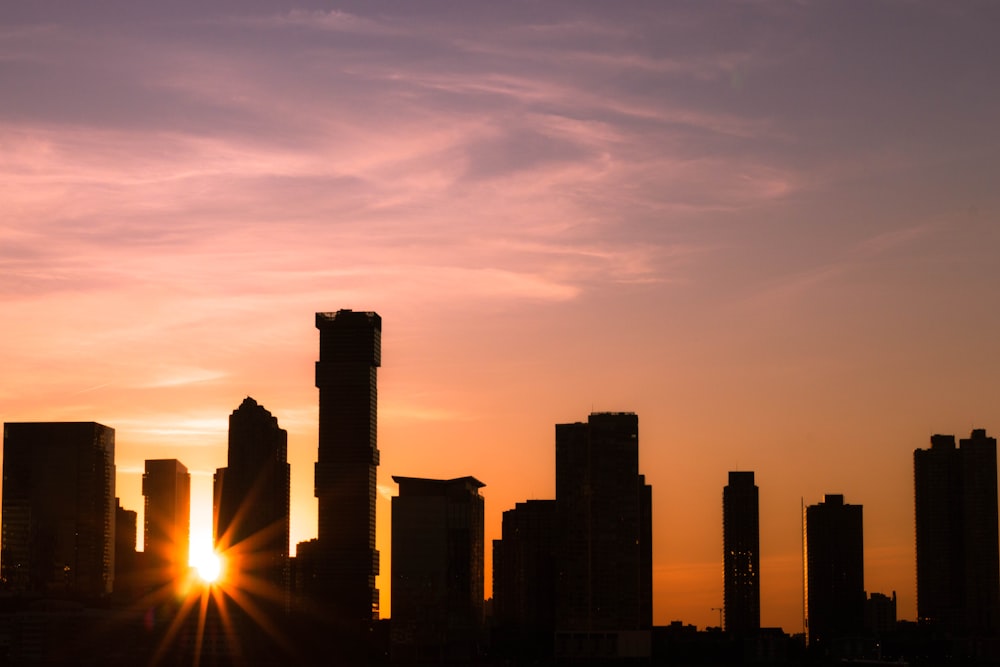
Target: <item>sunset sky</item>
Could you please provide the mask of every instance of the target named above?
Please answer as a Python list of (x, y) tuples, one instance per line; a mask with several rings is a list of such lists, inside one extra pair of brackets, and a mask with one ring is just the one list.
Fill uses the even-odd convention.
[(992, 2), (500, 2), (30, 1), (0, 3), (0, 420), (97, 421), (115, 428), (118, 496), (140, 512), (143, 460), (178, 457), (192, 471), (192, 541), (210, 540), (211, 474), (225, 464), (228, 417), (248, 394), (270, 410), (289, 433), (293, 544), (317, 534), (312, 468), (317, 452), (316, 311), (375, 310), (383, 317), (378, 528), (383, 616), (390, 616), (390, 476), (476, 477), (485, 483), (487, 560), (504, 511), (520, 501), (554, 495), (554, 424), (584, 420), (591, 411), (635, 411), (640, 417), (640, 468), (653, 488), (655, 621), (717, 625), (722, 596), (721, 498), (729, 470), (754, 470), (760, 488), (762, 624), (801, 631), (801, 507), (834, 492), (864, 507), (866, 589), (899, 596), (899, 617), (915, 618), (912, 452), (936, 433), (1000, 432), (1000, 40), (1000, 4)]

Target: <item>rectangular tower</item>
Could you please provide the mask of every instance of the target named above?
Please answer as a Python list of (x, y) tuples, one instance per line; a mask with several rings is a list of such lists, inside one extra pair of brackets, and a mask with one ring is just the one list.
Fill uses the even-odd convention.
[(92, 422), (4, 423), (4, 444), (2, 506), (2, 575), (11, 591), (39, 593), (46, 596), (96, 598), (112, 594), (114, 578), (115, 506), (114, 429)]
[(392, 641), (393, 659), (439, 662), (446, 660), (470, 660), (476, 656), (478, 637), (483, 617), (484, 593), (484, 501), (478, 490), (485, 485), (473, 477), (442, 480), (392, 476), (399, 485), (399, 495), (392, 499)]
[(997, 528), (996, 440), (977, 428), (956, 450), (955, 436), (933, 435), (930, 449), (914, 451), (915, 508), (917, 567), (917, 612), (919, 620), (935, 625), (957, 636), (995, 636), (1000, 618), (1000, 558)]
[(805, 605), (808, 644), (819, 646), (828, 646), (840, 639), (859, 636), (863, 631), (865, 606), (863, 540), (863, 509), (861, 505), (845, 504), (843, 496), (827, 494), (823, 502), (805, 508)]
[(379, 556), (375, 546), (376, 478), (379, 455), (377, 447), (377, 369), (380, 365), (381, 317), (376, 313), (341, 310), (335, 313), (316, 313), (316, 326), (320, 332), (320, 358), (316, 365), (316, 385), (319, 390), (319, 439), (318, 460), (315, 467), (315, 494), (318, 499), (318, 547), (315, 597), (325, 613), (342, 628), (361, 628), (378, 618), (379, 599), (374, 580), (379, 571)]
[(723, 492), (724, 591), (725, 630), (729, 633), (740, 634), (754, 633), (760, 629), (759, 552), (759, 509), (758, 488), (754, 482), (754, 472), (729, 472), (729, 482)]
[(530, 500), (516, 504), (515, 508), (504, 512), (502, 520), (502, 539), (493, 541), (493, 609), (496, 632), (502, 643), (511, 652), (508, 657), (541, 660), (551, 658), (555, 617), (557, 527), (556, 500)]
[(190, 523), (190, 475), (186, 467), (176, 459), (145, 460), (145, 470), (142, 480), (142, 492), (145, 498), (144, 507), (144, 551), (143, 566), (146, 571), (147, 584), (151, 586), (166, 587), (178, 585), (188, 571)]
[[(593, 413), (586, 423), (556, 425), (556, 496), (559, 538), (556, 616), (557, 654), (564, 657), (618, 657), (648, 655), (648, 631), (652, 625), (652, 605), (651, 490), (638, 470), (638, 417), (633, 413)], [(573, 635), (591, 635), (586, 655), (577, 655)]]

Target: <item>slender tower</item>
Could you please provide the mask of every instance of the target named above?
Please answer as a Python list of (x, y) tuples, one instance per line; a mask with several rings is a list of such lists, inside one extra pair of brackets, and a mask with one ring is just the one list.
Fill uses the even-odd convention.
[(725, 630), (730, 633), (739, 634), (753, 633), (760, 630), (759, 554), (759, 495), (752, 471), (730, 471), (729, 482), (723, 492), (724, 594)]
[(319, 446), (315, 474), (315, 494), (318, 499), (318, 545), (315, 577), (316, 601), (327, 615), (342, 628), (361, 629), (379, 616), (379, 594), (374, 580), (379, 571), (379, 554), (375, 547), (376, 505), (376, 472), (379, 461), (377, 445), (377, 369), (380, 365), (381, 317), (376, 313), (341, 310), (335, 313), (316, 313), (316, 326), (320, 332), (320, 358), (316, 366), (316, 385), (319, 390)]

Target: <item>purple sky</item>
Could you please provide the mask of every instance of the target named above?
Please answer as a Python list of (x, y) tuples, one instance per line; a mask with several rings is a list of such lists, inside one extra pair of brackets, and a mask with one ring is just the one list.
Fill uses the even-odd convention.
[[(801, 626), (800, 507), (835, 492), (865, 506), (868, 590), (899, 592), (901, 618), (915, 616), (911, 452), (936, 432), (999, 431), (1000, 119), (1000, 5), (990, 2), (793, 3), (789, 2), (343, 2), (65, 2), (0, 3), (0, 363), (0, 419), (93, 419), (117, 428), (120, 496), (139, 510), (142, 459), (177, 456), (195, 472), (195, 505), (203, 508), (214, 468), (225, 464), (226, 417), (249, 393), (289, 429), (293, 480), (293, 542), (316, 534), (312, 486), (317, 398), (311, 375), (318, 348), (313, 312), (349, 308), (379, 311), (385, 320), (380, 392), (383, 494), (395, 493), (390, 475), (481, 478), (487, 485), (487, 540), (499, 536), (500, 513), (519, 500), (553, 495), (553, 423), (583, 420), (591, 410), (632, 410), (640, 415), (642, 470), (654, 488), (656, 620), (715, 625), (721, 596), (721, 491), (728, 469), (755, 469), (761, 490), (763, 623), (797, 631)], [(388, 612), (388, 502), (379, 503), (383, 606)], [(192, 528), (204, 538), (204, 508)]]

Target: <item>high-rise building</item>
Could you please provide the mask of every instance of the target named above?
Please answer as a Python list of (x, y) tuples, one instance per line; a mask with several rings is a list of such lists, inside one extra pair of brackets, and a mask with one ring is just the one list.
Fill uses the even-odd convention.
[(484, 593), (484, 501), (478, 490), (485, 485), (473, 477), (442, 480), (392, 476), (399, 487), (399, 495), (392, 498), (392, 624), (391, 628), (393, 657), (420, 661), (467, 660), (475, 656), (483, 615)]
[(188, 572), (190, 523), (190, 475), (186, 467), (176, 459), (145, 460), (145, 470), (142, 480), (142, 492), (144, 496), (144, 548), (143, 567), (145, 571), (145, 584), (151, 587), (175, 587)]
[(652, 625), (652, 567), (651, 488), (638, 471), (638, 417), (633, 413), (593, 413), (586, 423), (556, 424), (556, 495), (559, 537), (556, 615), (556, 654), (563, 657), (611, 657), (640, 656), (649, 654), (649, 631)]
[(115, 542), (115, 494), (114, 429), (92, 422), (4, 423), (4, 442), (0, 571), (10, 591), (93, 599), (110, 595), (113, 591)]
[(997, 474), (996, 439), (987, 436), (985, 430), (977, 429), (956, 448), (954, 435), (933, 435), (930, 449), (914, 451), (914, 464), (917, 576), (917, 616), (923, 622), (932, 624), (958, 636), (995, 636), (1000, 622), (1000, 553), (998, 545)]
[(115, 597), (121, 600), (130, 600), (134, 596), (137, 553), (137, 512), (123, 508), (120, 504), (120, 500), (115, 498), (115, 568), (114, 589)]
[(247, 397), (229, 417), (228, 465), (216, 472), (214, 496), (216, 500), (215, 537), (216, 550), (224, 552), (231, 565), (227, 575), (233, 584), (251, 593), (259, 592), (272, 602), (284, 598), (286, 608), (289, 588), (289, 551), (290, 467), (287, 461), (287, 432), (279, 427), (277, 419), (251, 397)]
[(863, 528), (863, 509), (861, 505), (845, 504), (843, 495), (826, 494), (824, 502), (806, 507), (804, 516), (805, 608), (808, 641), (811, 646), (830, 646), (837, 641), (860, 635), (863, 631), (866, 597), (864, 585)]
[(551, 657), (555, 625), (557, 525), (556, 500), (530, 500), (516, 504), (515, 508), (504, 512), (502, 520), (502, 539), (493, 541), (493, 612), (498, 644), (506, 648), (510, 656), (541, 660)]
[(753, 633), (760, 629), (759, 550), (759, 507), (758, 488), (754, 482), (754, 471), (731, 472), (728, 477), (728, 484), (723, 491), (724, 622), (726, 632), (737, 634)]
[(359, 631), (378, 618), (379, 600), (375, 579), (379, 571), (379, 554), (375, 547), (376, 477), (379, 455), (377, 447), (377, 369), (380, 365), (381, 317), (376, 313), (341, 310), (335, 313), (317, 313), (315, 323), (320, 332), (320, 358), (316, 365), (316, 385), (319, 390), (319, 439), (318, 460), (315, 467), (315, 494), (318, 499), (318, 544), (315, 599), (325, 614), (341, 628)]

